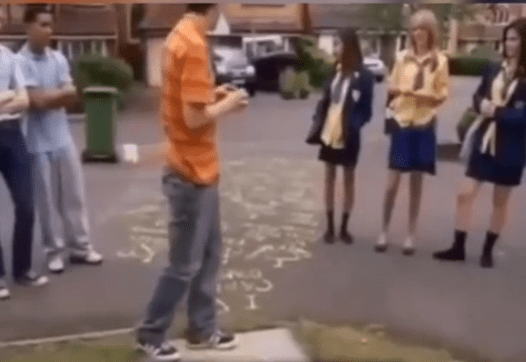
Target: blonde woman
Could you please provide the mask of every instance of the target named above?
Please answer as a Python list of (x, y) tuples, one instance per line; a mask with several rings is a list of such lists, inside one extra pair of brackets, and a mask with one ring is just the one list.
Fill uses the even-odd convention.
[(386, 252), (388, 245), (387, 234), (402, 173), (410, 173), (409, 234), (403, 245), (403, 255), (413, 255), (415, 251), (414, 241), (422, 194), (424, 173), (435, 175), (436, 141), (435, 130), (437, 110), (447, 98), (449, 93), (449, 74), (447, 58), (439, 50), (437, 45), (438, 31), (436, 16), (430, 10), (421, 10), (412, 15), (410, 22), (411, 47), (398, 55), (390, 78), (386, 124), (386, 130), (391, 136), (391, 143), (389, 159), (389, 170), (387, 186), (383, 208), (383, 228), (374, 249), (378, 252)]
[(494, 185), (493, 196), (493, 207), (490, 224), (480, 260), (481, 268), (493, 268), (492, 251), (507, 218), (507, 207), (513, 188), (521, 184), (526, 155), (526, 19), (521, 18), (508, 25), (503, 32), (504, 58), (501, 64), (494, 64), (486, 69), (482, 81), (473, 98), (474, 109), (481, 115), (480, 121), (474, 124), (473, 141), (470, 146), (472, 150), (463, 184), (457, 198), (456, 227), (453, 245), (450, 249), (434, 253), (434, 259), (449, 261), (465, 261), (465, 244), (468, 229), (473, 211), (473, 205), (484, 181)]

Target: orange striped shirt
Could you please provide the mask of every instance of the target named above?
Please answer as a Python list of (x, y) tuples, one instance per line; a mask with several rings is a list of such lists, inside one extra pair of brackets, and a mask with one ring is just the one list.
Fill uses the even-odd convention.
[(216, 124), (211, 124), (195, 129), (187, 127), (183, 114), (183, 103), (195, 103), (208, 104), (215, 101), (214, 90), (214, 78), (210, 66), (209, 50), (206, 35), (199, 32), (193, 16), (187, 15), (176, 25), (166, 39), (163, 50), (163, 78), (161, 104), (162, 120), (167, 140), (166, 159), (168, 164), (174, 171), (195, 184), (207, 185), (216, 183), (219, 178), (219, 163), (216, 138)]

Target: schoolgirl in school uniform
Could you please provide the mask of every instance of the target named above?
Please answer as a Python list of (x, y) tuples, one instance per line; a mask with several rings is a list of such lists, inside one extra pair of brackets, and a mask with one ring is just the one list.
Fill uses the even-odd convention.
[(508, 203), (513, 187), (520, 185), (526, 158), (526, 19), (522, 18), (515, 21), (506, 27), (503, 34), (503, 63), (489, 66), (473, 98), (474, 109), (480, 116), (470, 129), (474, 131), (471, 143), (464, 145), (471, 148), (466, 175), (460, 192), (457, 197), (456, 226), (453, 245), (450, 249), (434, 253), (434, 259), (450, 261), (465, 261), (465, 244), (473, 210), (473, 205), (484, 181), (494, 184), (493, 197), (493, 208), (489, 227), (479, 264), (485, 268), (493, 267), (492, 251), (506, 221)]
[(340, 42), (338, 46), (338, 64), (336, 73), (326, 84), (322, 98), (318, 104), (314, 117), (314, 123), (306, 143), (313, 144), (321, 144), (319, 159), (325, 163), (326, 174), (325, 181), (325, 196), (327, 215), (327, 230), (324, 235), (324, 241), (331, 244), (335, 242), (334, 217), (334, 192), (337, 166), (341, 166), (344, 171), (344, 188), (345, 194), (341, 227), (339, 236), (343, 242), (350, 245), (353, 241), (353, 236), (347, 231), (347, 226), (354, 200), (354, 186), (355, 170), (360, 150), (360, 131), (364, 124), (370, 120), (372, 113), (372, 107), (374, 80), (374, 75), (363, 66), (362, 56), (357, 35), (352, 29), (346, 29), (340, 33)]
[(404, 243), (403, 250), (404, 255), (413, 255), (415, 251), (414, 240), (422, 195), (423, 177), (425, 173), (435, 175), (436, 140), (435, 133), (437, 110), (448, 97), (449, 77), (447, 57), (439, 51), (437, 46), (438, 30), (436, 16), (430, 10), (420, 10), (411, 17), (411, 48), (398, 54), (390, 79), (386, 124), (386, 132), (391, 134), (388, 181), (383, 208), (383, 228), (374, 249), (378, 252), (384, 252), (388, 249), (387, 234), (402, 173), (410, 173), (410, 199), (409, 234)]

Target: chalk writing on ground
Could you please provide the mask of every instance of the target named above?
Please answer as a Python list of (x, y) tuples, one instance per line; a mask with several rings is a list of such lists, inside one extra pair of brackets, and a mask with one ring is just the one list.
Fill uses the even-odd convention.
[[(300, 162), (283, 159), (257, 160), (242, 160), (225, 163), (220, 191), (222, 218), (221, 228), (223, 236), (222, 270), (218, 283), (218, 314), (228, 313), (239, 308), (231, 303), (232, 298), (242, 301), (244, 310), (253, 311), (262, 308), (257, 297), (274, 289), (274, 283), (267, 277), (296, 263), (310, 259), (313, 255), (312, 250), (317, 241), (320, 207), (314, 182), (310, 179), (316, 164), (308, 161)], [(165, 198), (161, 201), (131, 208), (121, 216), (129, 237), (127, 248), (117, 251), (117, 257), (137, 260), (146, 264), (154, 263), (159, 255), (167, 253), (168, 247), (168, 211)]]

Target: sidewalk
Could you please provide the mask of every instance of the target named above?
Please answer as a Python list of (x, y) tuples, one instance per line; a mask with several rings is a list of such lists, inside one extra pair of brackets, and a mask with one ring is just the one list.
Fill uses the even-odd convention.
[[(239, 333), (239, 347), (230, 351), (190, 351), (185, 346), (185, 340), (179, 339), (174, 341), (182, 357), (181, 362), (225, 362), (229, 361), (250, 362), (276, 361), (299, 362), (308, 362), (309, 359), (300, 345), (293, 337), (288, 329), (281, 328), (247, 333)], [(110, 362), (125, 362), (146, 360), (133, 351), (133, 338), (128, 335), (89, 342), (72, 342), (60, 345), (54, 344), (45, 344), (28, 351), (21, 352), (20, 346), (11, 348), (3, 353), (0, 348), (0, 356), (3, 362), (45, 362), (49, 361), (72, 362)]]

